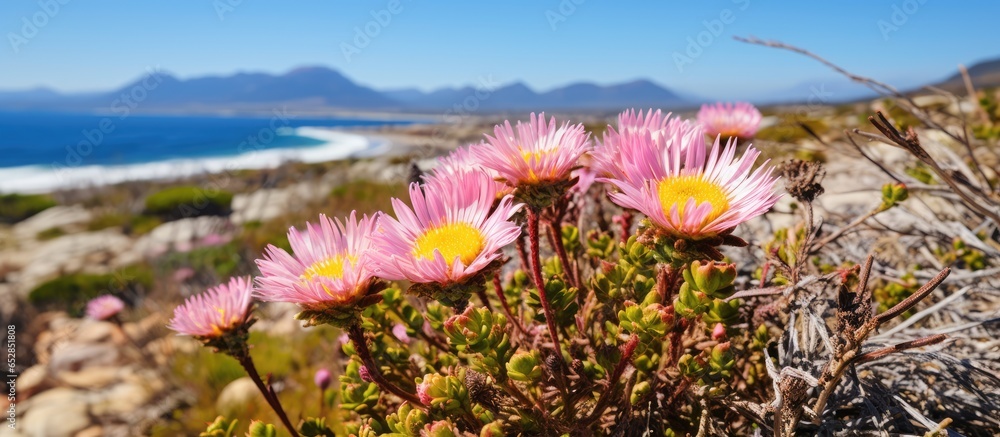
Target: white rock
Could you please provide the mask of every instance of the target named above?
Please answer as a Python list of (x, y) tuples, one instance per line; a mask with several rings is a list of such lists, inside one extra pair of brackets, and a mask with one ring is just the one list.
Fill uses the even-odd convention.
[(176, 245), (189, 244), (194, 241), (210, 234), (217, 234), (225, 231), (229, 225), (227, 218), (214, 216), (198, 216), (200, 217), (186, 218), (161, 224), (138, 240), (131, 249), (142, 256), (153, 255), (162, 250)]
[(98, 389), (106, 387), (118, 381), (127, 370), (125, 368), (114, 366), (116, 367), (88, 367), (76, 372), (63, 372), (59, 374), (59, 379), (63, 382), (69, 385), (77, 388), (92, 389)]
[(106, 265), (86, 265), (88, 272), (99, 273), (107, 272), (118, 265), (111, 261), (115, 254), (125, 251), (131, 244), (131, 239), (110, 228), (102, 231), (71, 234), (38, 244), (19, 255), (28, 262), (23, 262), (24, 267), (18, 281), (20, 295), (25, 295), (35, 286), (41, 282), (57, 275), (61, 272), (81, 270), (85, 265), (83, 260), (96, 253), (103, 253), (109, 261)]
[(70, 206), (55, 206), (47, 209), (15, 225), (13, 229), (16, 237), (21, 240), (27, 240), (34, 239), (39, 232), (53, 228), (88, 223), (92, 220), (93, 216), (91, 212), (79, 205), (74, 205)]
[(34, 437), (69, 437), (91, 425), (88, 413), (86, 394), (68, 388), (56, 388), (42, 393), (28, 400), (29, 406), (22, 405), (24, 412), (21, 418), (21, 429), (27, 435)]
[(96, 395), (98, 398), (91, 407), (92, 413), (96, 415), (120, 415), (134, 411), (139, 406), (148, 402), (152, 395), (150, 391), (141, 385), (133, 383), (123, 383), (114, 386), (107, 390)]
[(81, 344), (69, 343), (52, 351), (51, 358), (49, 365), (51, 370), (57, 374), (64, 371), (76, 371), (93, 366), (111, 366), (118, 363), (120, 354), (117, 348), (111, 345), (103, 344)]
[(248, 377), (241, 377), (228, 384), (220, 393), (216, 403), (216, 407), (220, 414), (229, 415), (238, 411), (245, 409), (247, 405), (258, 399), (262, 399), (262, 395), (253, 381)]

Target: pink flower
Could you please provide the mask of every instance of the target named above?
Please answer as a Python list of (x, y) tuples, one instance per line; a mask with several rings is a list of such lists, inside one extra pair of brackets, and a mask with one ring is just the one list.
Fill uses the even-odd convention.
[(112, 295), (102, 295), (91, 300), (87, 303), (85, 311), (87, 317), (96, 320), (106, 320), (114, 316), (124, 309), (124, 302), (120, 299)]
[(407, 329), (405, 325), (401, 323), (396, 323), (392, 329), (392, 333), (395, 338), (404, 344), (409, 344), (411, 340), (407, 333)]
[(687, 149), (706, 149), (706, 144), (703, 129), (698, 125), (677, 117), (663, 116), (659, 110), (636, 114), (633, 109), (620, 114), (617, 130), (610, 125), (604, 136), (604, 140), (593, 151), (593, 168), (598, 175), (638, 184), (642, 182), (642, 178), (635, 175), (634, 169), (646, 167), (664, 167), (670, 157), (670, 150), (676, 149), (683, 155)]
[(750, 139), (757, 133), (762, 117), (760, 111), (751, 104), (743, 102), (731, 103), (720, 103), (712, 105), (703, 105), (697, 116), (698, 123), (702, 124), (709, 136), (736, 137), (743, 139)]
[(193, 278), (196, 272), (192, 268), (188, 267), (182, 267), (175, 270), (172, 276), (174, 281), (179, 283), (183, 283)]
[(416, 386), (416, 393), (421, 403), (426, 406), (431, 406), (433, 401), (433, 397), (428, 392), (429, 387), (429, 383), (426, 379)]
[(399, 199), (391, 199), (396, 218), (383, 214), (379, 220), (378, 230), (373, 238), (377, 251), (372, 255), (380, 271), (379, 276), (389, 280), (408, 280), (415, 283), (431, 283), (444, 284), (457, 283), (478, 273), (501, 256), (502, 247), (514, 241), (520, 234), (520, 227), (510, 220), (521, 205), (514, 205), (512, 196), (503, 196), (495, 210), (491, 211), (496, 197), (496, 186), (486, 172), (477, 171), (461, 173), (450, 179), (431, 179), (425, 185), (411, 184), (409, 189), (412, 209)]
[(479, 147), (471, 149), (472, 155), (484, 166), (495, 171), (511, 186), (546, 184), (564, 182), (570, 178), (570, 171), (578, 165), (578, 159), (589, 150), (589, 135), (585, 132), (582, 124), (572, 125), (565, 123), (557, 127), (555, 117), (546, 123), (544, 113), (536, 115), (532, 112), (529, 123), (518, 122), (515, 130), (508, 121), (494, 128), (494, 136), (485, 135), (489, 147)]
[(229, 282), (209, 289), (204, 293), (190, 297), (181, 305), (175, 308), (173, 317), (170, 321), (168, 327), (180, 334), (209, 339), (220, 337), (224, 334), (243, 327), (250, 318), (253, 304), (252, 295), (252, 283), (249, 278), (239, 277), (232, 277)]
[(490, 175), (495, 181), (498, 198), (511, 193), (514, 189), (501, 181), (495, 180), (501, 176), (494, 170), (485, 167), (474, 157), (473, 149), (486, 148), (484, 144), (480, 143), (478, 144), (471, 144), (457, 148), (447, 155), (438, 158), (438, 166), (433, 169), (427, 179), (434, 178), (452, 178), (461, 173), (476, 171), (483, 171)]
[(363, 216), (359, 222), (354, 211), (345, 222), (330, 219), (321, 214), (318, 224), (308, 223), (305, 232), (289, 229), (288, 237), (294, 256), (273, 245), (267, 247), (264, 258), (256, 261), (262, 275), (257, 280), (256, 296), (265, 301), (294, 302), (309, 310), (319, 310), (350, 305), (366, 295), (374, 277), (369, 255), (374, 249), (371, 238), (376, 223), (376, 219)]
[(224, 236), (216, 233), (212, 233), (205, 236), (201, 238), (199, 242), (199, 246), (204, 247), (215, 246), (225, 244), (229, 242), (232, 238), (228, 236)]
[(646, 136), (621, 143), (620, 149), (622, 175), (599, 179), (611, 184), (620, 191), (609, 194), (612, 201), (623, 207), (637, 210), (646, 215), (653, 224), (675, 237), (697, 239), (717, 235), (767, 211), (779, 198), (771, 191), (778, 177), (771, 176), (773, 168), (765, 164), (755, 170), (751, 169), (760, 152), (750, 147), (740, 159), (734, 159), (736, 147), (735, 139), (731, 139), (720, 153), (720, 142), (717, 138), (710, 152), (685, 142), (698, 140), (690, 132), (700, 132), (700, 127), (689, 131), (679, 130), (683, 138), (674, 138), (666, 148), (666, 157)]
[(321, 368), (317, 370), (314, 376), (314, 382), (318, 388), (322, 390), (326, 390), (330, 386), (331, 382), (331, 374), (329, 370), (325, 368)]

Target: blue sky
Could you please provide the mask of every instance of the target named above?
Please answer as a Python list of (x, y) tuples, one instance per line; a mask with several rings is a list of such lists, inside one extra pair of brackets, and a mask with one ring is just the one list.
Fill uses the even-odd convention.
[[(1000, 2), (948, 2), (940, 0), (766, 2), (762, 0), (724, 0), (703, 2), (574, 0), (448, 1), (412, 0), (203, 0), (146, 1), (6, 0), (0, 3), (0, 90), (49, 86), (61, 91), (92, 91), (114, 88), (142, 75), (149, 67), (157, 66), (182, 78), (248, 71), (279, 73), (304, 64), (334, 67), (360, 83), (382, 89), (414, 86), (423, 89), (469, 84), (486, 77), (502, 84), (520, 80), (539, 91), (578, 80), (607, 84), (646, 77), (680, 92), (720, 98), (752, 96), (836, 77), (821, 65), (791, 53), (732, 41), (733, 34), (780, 40), (810, 49), (858, 73), (908, 85), (944, 77), (954, 72), (956, 65), (1000, 56), (996, 26)], [(354, 39), (368, 27), (369, 41)]]

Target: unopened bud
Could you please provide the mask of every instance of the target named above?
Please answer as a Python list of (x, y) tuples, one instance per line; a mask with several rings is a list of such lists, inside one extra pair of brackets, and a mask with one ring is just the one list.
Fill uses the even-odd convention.
[(720, 341), (726, 339), (726, 331), (725, 326), (721, 323), (717, 323), (712, 331), (711, 337), (713, 340)]
[(322, 390), (326, 390), (330, 386), (331, 382), (331, 373), (326, 368), (322, 368), (317, 370), (314, 376), (314, 381), (317, 387)]
[(362, 380), (366, 382), (373, 382), (373, 380), (368, 369), (365, 365), (361, 365), (359, 369), (359, 375)]
[(890, 183), (884, 185), (882, 188), (882, 203), (881, 208), (883, 211), (891, 208), (906, 200), (908, 197), (908, 190), (905, 184), (899, 183)]

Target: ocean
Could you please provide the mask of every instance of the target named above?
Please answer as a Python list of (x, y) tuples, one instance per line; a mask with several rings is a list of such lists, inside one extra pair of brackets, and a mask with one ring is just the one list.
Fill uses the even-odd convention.
[(409, 124), (413, 121), (393, 121), (352, 118), (310, 118), (275, 111), (271, 115), (251, 116), (197, 116), (94, 114), (39, 112), (0, 112), (0, 192), (43, 192), (66, 187), (111, 184), (130, 180), (179, 177), (193, 174), (236, 169), (269, 168), (287, 161), (317, 162), (378, 153), (385, 146), (364, 136), (335, 131), (329, 128)]

